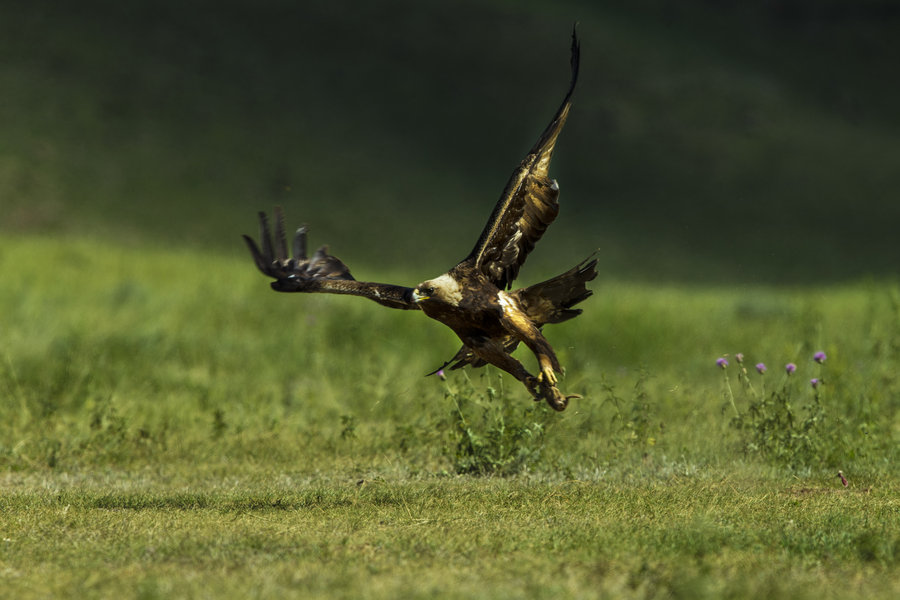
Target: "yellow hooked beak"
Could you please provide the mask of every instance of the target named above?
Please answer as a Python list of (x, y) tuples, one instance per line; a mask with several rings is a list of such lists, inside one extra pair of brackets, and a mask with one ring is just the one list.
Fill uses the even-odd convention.
[(412, 295), (413, 301), (417, 303), (430, 299), (433, 295), (435, 291), (435, 287), (429, 285), (425, 287), (417, 287), (413, 290)]

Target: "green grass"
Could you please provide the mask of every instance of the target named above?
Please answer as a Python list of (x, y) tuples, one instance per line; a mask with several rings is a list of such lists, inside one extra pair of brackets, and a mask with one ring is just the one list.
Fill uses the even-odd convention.
[(783, 486), (773, 490), (762, 481), (722, 477), (697, 477), (635, 483), (574, 481), (552, 484), (512, 480), (433, 479), (424, 481), (312, 480), (283, 474), (274, 481), (233, 476), (226, 482), (160, 485), (156, 475), (111, 475), (68, 483), (17, 482), (18, 492), (3, 498), (3, 520), (17, 523), (3, 547), (5, 591), (21, 599), (46, 595), (81, 597), (462, 597), (634, 597), (716, 598), (770, 595), (795, 598), (888, 597), (897, 592), (895, 569), (900, 541), (896, 519), (896, 487), (883, 487), (867, 493)]
[[(585, 395), (561, 415), (533, 403), (518, 383), (491, 370), (453, 372), (446, 382), (421, 376), (457, 349), (453, 335), (420, 314), (389, 310), (355, 298), (275, 295), (241, 252), (220, 256), (151, 248), (127, 248), (88, 240), (15, 237), (0, 241), (4, 285), (0, 293), (0, 470), (0, 579), (11, 597), (428, 597), (596, 597), (885, 597), (896, 593), (900, 560), (898, 379), (894, 367), (900, 347), (897, 286), (876, 282), (818, 289), (652, 287), (598, 280), (583, 316), (547, 331), (568, 371), (562, 388)], [(826, 450), (795, 464), (745, 449), (748, 438), (732, 424), (733, 410), (714, 359), (728, 352), (735, 405), (743, 413), (753, 400), (735, 377), (735, 351), (771, 367), (764, 378), (751, 373), (755, 391), (790, 385), (790, 400), (801, 416), (813, 398), (807, 379), (821, 376), (826, 424), (810, 433)], [(780, 374), (788, 360), (799, 365), (795, 379)], [(810, 360), (818, 348), (829, 354), (823, 366)], [(400, 273), (382, 273), (377, 279), (406, 282)], [(836, 470), (846, 473), (852, 486), (842, 489)]]

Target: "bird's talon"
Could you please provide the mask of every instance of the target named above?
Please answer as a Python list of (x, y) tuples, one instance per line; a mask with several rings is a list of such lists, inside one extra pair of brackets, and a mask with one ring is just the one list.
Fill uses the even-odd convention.
[(539, 381), (546, 382), (549, 386), (554, 386), (559, 382), (554, 372), (550, 366), (546, 368), (542, 368), (538, 376)]

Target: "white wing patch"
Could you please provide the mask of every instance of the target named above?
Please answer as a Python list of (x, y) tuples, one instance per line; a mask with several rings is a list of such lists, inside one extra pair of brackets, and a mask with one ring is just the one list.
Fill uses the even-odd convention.
[(499, 290), (498, 295), (498, 300), (505, 314), (507, 314), (519, 312), (519, 308), (516, 303), (514, 299), (504, 292)]

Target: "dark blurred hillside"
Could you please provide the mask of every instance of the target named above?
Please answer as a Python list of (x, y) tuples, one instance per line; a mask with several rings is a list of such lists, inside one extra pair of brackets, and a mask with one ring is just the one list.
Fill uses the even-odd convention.
[(125, 243), (178, 243), (242, 254), (238, 234), (255, 230), (255, 211), (283, 203), (292, 222), (309, 222), (313, 243), (326, 243), (362, 277), (377, 270), (409, 270), (414, 279), (446, 268), (470, 250), (509, 174), (550, 118), (566, 88), (570, 28), (576, 19), (583, 44), (582, 78), (568, 127), (560, 139), (553, 170), (563, 189), (563, 212), (522, 273), (526, 278), (561, 269), (599, 247), (605, 272), (617, 277), (689, 280), (807, 282), (897, 274), (900, 215), (900, 86), (896, 73), (900, 58), (900, 10), (889, 1), (774, 0), (726, 9), (711, 1), (507, 2), (464, 3), (299, 1), (60, 2), (37, 0), (27, 3), (0, 3), (0, 227), (7, 231), (111, 236)]

